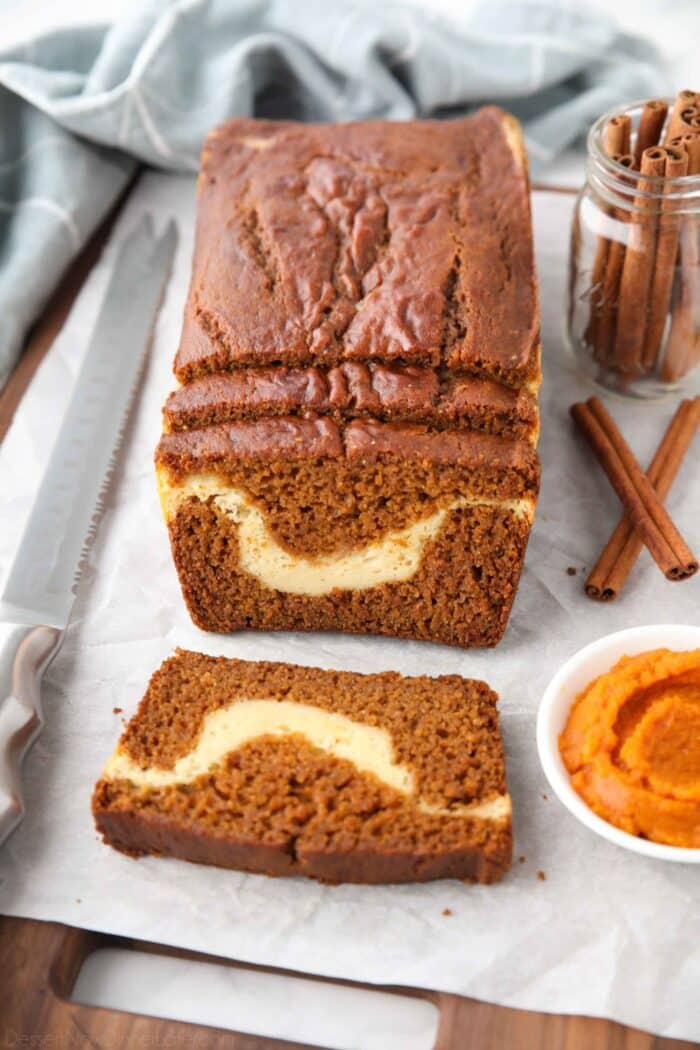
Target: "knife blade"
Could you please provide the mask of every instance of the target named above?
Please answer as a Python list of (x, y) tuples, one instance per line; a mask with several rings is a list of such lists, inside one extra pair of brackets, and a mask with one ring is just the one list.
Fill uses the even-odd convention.
[(96, 530), (100, 512), (174, 256), (177, 239), (176, 224), (171, 221), (159, 239), (155, 237), (152, 218), (146, 215), (121, 245), (90, 342), (18, 548), (0, 598), (0, 620), (17, 625), (8, 636), (13, 656), (0, 651), (0, 669), (12, 664), (12, 685), (4, 701), (0, 692), (0, 844), (12, 832), (25, 813), (20, 777), (22, 760), (44, 725), (40, 693), (41, 677), (58, 650), (69, 619), (84, 556)]
[(173, 221), (158, 240), (154, 236), (152, 218), (147, 214), (120, 247), (91, 340), (18, 549), (0, 597), (0, 621), (65, 628), (69, 618), (82, 555), (94, 529), (105, 483), (116, 452), (172, 261), (177, 237)]

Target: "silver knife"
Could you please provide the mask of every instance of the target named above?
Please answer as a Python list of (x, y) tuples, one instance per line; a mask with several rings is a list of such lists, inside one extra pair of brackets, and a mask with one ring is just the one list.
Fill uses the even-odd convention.
[(11, 689), (5, 700), (0, 696), (0, 843), (12, 832), (25, 813), (20, 778), (22, 760), (43, 726), (40, 692), (41, 677), (58, 650), (68, 622), (86, 549), (94, 535), (122, 434), (171, 268), (177, 239), (176, 225), (171, 221), (159, 240), (155, 236), (152, 218), (147, 214), (121, 245), (91, 340), (19, 546), (0, 597), (0, 621), (18, 625), (10, 634), (11, 649), (0, 658), (0, 667), (12, 665)]

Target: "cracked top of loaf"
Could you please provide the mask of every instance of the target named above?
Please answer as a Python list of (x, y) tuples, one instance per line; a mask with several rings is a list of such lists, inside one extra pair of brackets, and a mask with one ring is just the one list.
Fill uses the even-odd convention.
[(394, 363), (486, 376), (516, 388), (538, 378), (538, 317), (526, 165), (517, 122), (498, 108), (487, 107), (466, 118), (448, 121), (374, 122), (316, 125), (235, 119), (213, 130), (206, 141), (200, 178), (196, 250), (182, 338), (174, 368), (182, 381), (242, 365), (328, 368), (350, 362)]

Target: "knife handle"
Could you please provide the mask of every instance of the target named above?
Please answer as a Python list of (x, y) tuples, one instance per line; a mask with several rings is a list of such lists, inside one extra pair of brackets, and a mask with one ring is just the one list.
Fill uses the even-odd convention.
[(23, 817), (25, 809), (21, 786), (21, 768), (24, 757), (43, 727), (40, 687), (43, 674), (58, 650), (62, 639), (62, 631), (52, 627), (40, 626), (27, 629), (16, 651), (12, 667), (12, 684), (10, 693), (0, 704), (0, 844), (8, 837)]

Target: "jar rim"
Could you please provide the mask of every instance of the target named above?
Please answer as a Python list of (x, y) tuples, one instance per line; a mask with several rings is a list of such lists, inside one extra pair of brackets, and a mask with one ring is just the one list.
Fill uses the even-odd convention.
[[(587, 137), (587, 150), (589, 155), (612, 175), (616, 177), (624, 177), (628, 183), (631, 175), (639, 174), (613, 160), (604, 150), (603, 141), (606, 126), (612, 118), (636, 110), (641, 110), (649, 99), (641, 99), (626, 103), (622, 108), (617, 106), (603, 114), (591, 125)], [(665, 193), (669, 193), (669, 187), (681, 191), (686, 189), (696, 192), (700, 187), (700, 173), (673, 177), (644, 175), (645, 184), (649, 185), (649, 192), (653, 195), (657, 194), (656, 186)], [(666, 102), (671, 110), (675, 99), (658, 95), (659, 100)]]

